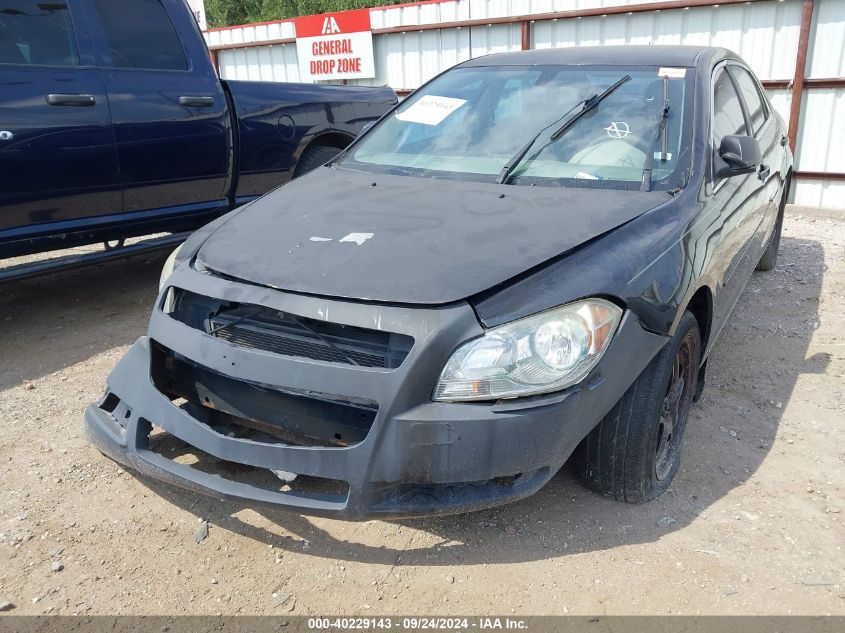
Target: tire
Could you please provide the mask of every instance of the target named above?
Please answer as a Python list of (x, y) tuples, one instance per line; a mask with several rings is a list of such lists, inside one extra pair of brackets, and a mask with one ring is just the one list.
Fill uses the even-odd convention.
[(770, 237), (769, 242), (756, 267), (757, 271), (768, 271), (773, 269), (776, 265), (781, 237), (785, 206), (791, 183), (791, 174), (786, 182), (778, 210), (778, 214), (774, 228)]
[(657, 497), (668, 489), (679, 467), (681, 442), (697, 385), (701, 348), (701, 339), (697, 321), (691, 313), (685, 312), (675, 334), (594, 430), (581, 443), (575, 453), (575, 466), (580, 476), (590, 488), (613, 499), (634, 503), (641, 503)]
[(336, 156), (342, 150), (338, 148), (329, 146), (311, 146), (304, 151), (299, 160), (294, 172), (294, 178), (299, 177), (323, 165)]

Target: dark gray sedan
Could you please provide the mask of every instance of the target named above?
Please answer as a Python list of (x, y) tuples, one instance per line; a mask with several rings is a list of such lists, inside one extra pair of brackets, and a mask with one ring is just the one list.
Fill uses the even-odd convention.
[(85, 412), (87, 436), (103, 453), (151, 477), (248, 506), (281, 506), (300, 512), (353, 518), (405, 516), (469, 511), (521, 499), (539, 490), (571, 456), (586, 483), (603, 494), (629, 502), (643, 502), (665, 492), (678, 468), (681, 442), (691, 406), (703, 388), (709, 352), (753, 270), (774, 267), (793, 163), (783, 124), (748, 66), (732, 52), (719, 48), (650, 46), (547, 50), (493, 55), (462, 63), (428, 82), (328, 164), (213, 222), (190, 237), (168, 260), (149, 327), (112, 372), (104, 398)]

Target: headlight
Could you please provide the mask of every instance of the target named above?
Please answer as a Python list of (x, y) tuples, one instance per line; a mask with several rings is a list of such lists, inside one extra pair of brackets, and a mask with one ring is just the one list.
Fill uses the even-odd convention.
[(486, 334), (459, 347), (451, 356), (440, 376), (433, 398), (439, 401), (467, 401), (518, 397), (555, 391), (574, 384), (586, 376), (601, 358), (620, 322), (623, 311), (618, 306), (601, 299), (588, 299), (556, 308), (488, 330)]
[(163, 289), (168, 279), (173, 272), (176, 265), (178, 255), (184, 244), (184, 242), (170, 254), (164, 263), (160, 277), (159, 286), (159, 292)]

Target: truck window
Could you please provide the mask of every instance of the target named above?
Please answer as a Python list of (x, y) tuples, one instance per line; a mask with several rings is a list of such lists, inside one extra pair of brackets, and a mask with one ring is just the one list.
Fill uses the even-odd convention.
[(0, 64), (67, 66), (79, 65), (79, 58), (69, 10), (66, 2), (46, 2), (35, 0), (0, 0)]
[(177, 33), (164, 7), (159, 0), (122, 0), (116, 3), (112, 0), (95, 0), (100, 19), (110, 52), (113, 67), (124, 68), (163, 70), (187, 70), (187, 61)]

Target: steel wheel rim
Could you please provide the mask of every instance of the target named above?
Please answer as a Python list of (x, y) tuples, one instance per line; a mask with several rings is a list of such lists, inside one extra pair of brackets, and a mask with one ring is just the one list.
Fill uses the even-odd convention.
[(671, 372), (661, 409), (657, 432), (657, 439), (655, 451), (655, 475), (658, 481), (666, 479), (670, 474), (678, 458), (683, 431), (693, 399), (697, 369), (696, 339), (693, 332), (688, 332), (672, 361)]

